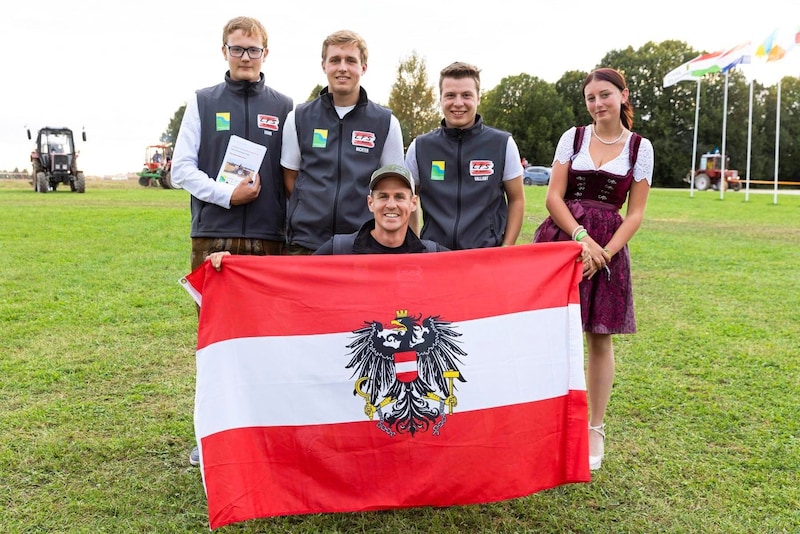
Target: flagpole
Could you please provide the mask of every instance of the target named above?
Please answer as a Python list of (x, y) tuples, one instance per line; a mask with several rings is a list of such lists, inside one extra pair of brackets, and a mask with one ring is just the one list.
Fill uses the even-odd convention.
[(780, 135), (780, 120), (781, 98), (781, 79), (779, 78), (777, 86), (776, 124), (775, 154), (774, 177), (774, 197), (773, 204), (777, 204), (778, 186), (779, 153), (779, 149), (780, 143), (779, 139)]
[(711, 72), (719, 72), (721, 69), (716, 60), (722, 55), (722, 51), (698, 55), (693, 59), (677, 67), (665, 75), (663, 81), (663, 87), (667, 88), (681, 81), (690, 80), (696, 80), (698, 84), (697, 89), (695, 112), (695, 123), (692, 156), (692, 167), (690, 171), (690, 196), (694, 197), (694, 186), (696, 166), (697, 143), (699, 118), (699, 105), (701, 88), (700, 83), (702, 77)]
[(692, 161), (691, 172), (690, 189), (690, 198), (694, 196), (694, 181), (696, 170), (697, 137), (698, 137), (699, 110), (700, 104), (700, 90), (701, 78), (697, 78), (696, 104), (693, 140)]
[(722, 160), (721, 175), (719, 184), (720, 194), (720, 199), (724, 199), (724, 191), (727, 184), (726, 177), (726, 133), (727, 113), (728, 91), (728, 79), (729, 75), (727, 70), (725, 73), (725, 81), (723, 111), (722, 143)]
[(749, 105), (748, 128), (747, 154), (746, 179), (745, 202), (749, 201), (750, 174), (751, 164), (752, 125), (753, 103), (753, 85), (754, 79), (751, 77), (749, 92)]

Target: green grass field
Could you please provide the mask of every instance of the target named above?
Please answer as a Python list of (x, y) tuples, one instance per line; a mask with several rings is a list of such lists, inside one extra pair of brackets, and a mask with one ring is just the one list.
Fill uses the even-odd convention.
[[(631, 243), (639, 334), (616, 338), (617, 377), (607, 420), (607, 457), (590, 484), (568, 485), (503, 503), (462, 507), (260, 519), (217, 529), (223, 533), (288, 532), (364, 533), (561, 532), (600, 533), (800, 533), (800, 332), (800, 195), (752, 194), (746, 203), (743, 193), (696, 192), (692, 199), (688, 190), (653, 190), (643, 227)], [(194, 303), (176, 281), (189, 270), (189, 203), (186, 191), (140, 188), (135, 182), (88, 181), (85, 195), (62, 191), (39, 195), (24, 181), (0, 181), (0, 531), (12, 533), (159, 533), (208, 532), (206, 505), (199, 469), (188, 466), (187, 455), (193, 441), (194, 350), (196, 321)], [(520, 243), (528, 243), (545, 213), (543, 187), (527, 187), (528, 214)]]

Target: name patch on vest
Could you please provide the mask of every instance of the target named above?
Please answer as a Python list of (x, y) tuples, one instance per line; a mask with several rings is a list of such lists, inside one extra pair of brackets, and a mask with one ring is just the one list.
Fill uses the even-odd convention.
[(374, 148), (375, 146), (376, 135), (372, 132), (360, 131), (353, 131), (351, 141), (352, 145), (355, 146), (357, 151), (368, 152), (368, 150), (363, 150)]
[(430, 171), (431, 180), (439, 181), (443, 181), (445, 177), (445, 161), (440, 161), (432, 161), (431, 166), (431, 173)]
[(230, 112), (217, 112), (215, 116), (216, 127), (216, 131), (227, 131), (231, 129)]
[(325, 148), (327, 144), (328, 133), (328, 129), (314, 129), (312, 141), (312, 148)]
[(279, 119), (277, 116), (262, 114), (257, 114), (257, 124), (259, 128), (272, 131), (279, 131)]
[(474, 181), (487, 181), (489, 177), (494, 173), (494, 163), (490, 160), (471, 160), (469, 168), (470, 175), (473, 177)]

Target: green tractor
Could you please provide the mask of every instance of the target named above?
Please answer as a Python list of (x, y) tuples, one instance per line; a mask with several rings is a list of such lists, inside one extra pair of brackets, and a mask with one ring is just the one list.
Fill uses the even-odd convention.
[[(69, 128), (59, 128), (45, 127), (38, 131), (35, 147), (31, 154), (34, 191), (44, 193), (56, 190), (59, 184), (69, 184), (72, 192), (85, 193), (85, 178), (83, 172), (79, 171), (77, 165), (78, 152), (75, 148), (73, 133)], [(27, 130), (28, 140), (32, 139), (31, 130)], [(82, 136), (84, 143), (86, 140), (86, 134), (83, 130)]]
[(155, 187), (160, 186), (165, 189), (173, 189), (171, 181), (171, 172), (172, 146), (168, 144), (156, 144), (147, 147), (145, 153), (145, 163), (142, 171), (137, 173), (139, 185), (146, 187)]

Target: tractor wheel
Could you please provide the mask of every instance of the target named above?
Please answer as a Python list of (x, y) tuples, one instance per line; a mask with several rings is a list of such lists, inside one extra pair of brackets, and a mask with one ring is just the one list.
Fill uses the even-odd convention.
[(44, 172), (38, 172), (35, 177), (34, 186), (36, 192), (45, 193), (49, 192), (49, 180)]
[(710, 184), (710, 179), (704, 172), (695, 176), (694, 183), (694, 187), (699, 191), (703, 191), (708, 189)]
[(149, 178), (145, 176), (140, 176), (138, 181), (139, 185), (143, 187), (147, 187), (149, 184)]
[(170, 171), (166, 171), (161, 177), (160, 179), (160, 183), (163, 189), (172, 189), (171, 177), (171, 173)]
[(78, 172), (75, 177), (74, 182), (74, 186), (73, 191), (80, 193), (85, 193), (85, 177), (82, 172)]

